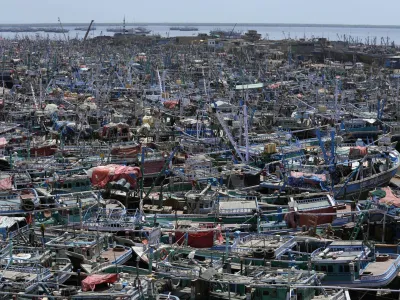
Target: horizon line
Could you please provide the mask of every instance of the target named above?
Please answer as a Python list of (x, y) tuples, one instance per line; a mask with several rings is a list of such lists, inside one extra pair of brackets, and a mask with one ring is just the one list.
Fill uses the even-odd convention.
[[(242, 23), (210, 22), (133, 22), (126, 22), (125, 25), (127, 26), (142, 25), (182, 25), (205, 26), (215, 25), (224, 26), (249, 26), (272, 27), (338, 27), (361, 28), (400, 28), (400, 25), (385, 25), (363, 24), (353, 24), (313, 23), (250, 23), (246, 22)], [(0, 23), (0, 27), (5, 26), (59, 26), (60, 24), (56, 22), (54, 23), (39, 23), (31, 22), (29, 23)], [(122, 25), (122, 22), (95, 22), (93, 23), (99, 26), (109, 26)], [(72, 22), (68, 23), (62, 23), (63, 26), (78, 26), (87, 25), (91, 22)]]

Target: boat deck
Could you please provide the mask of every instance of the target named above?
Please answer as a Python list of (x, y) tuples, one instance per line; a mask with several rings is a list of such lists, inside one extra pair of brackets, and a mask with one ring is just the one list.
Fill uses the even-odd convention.
[(21, 282), (21, 281), (28, 282), (29, 282), (36, 279), (38, 275), (34, 273), (29, 273), (25, 272), (8, 270), (4, 270), (3, 272), (2, 270), (2, 276), (7, 279), (9, 280)]
[(379, 275), (383, 274), (394, 264), (396, 260), (394, 259), (388, 259), (387, 261), (379, 262), (372, 262), (368, 264), (364, 271), (365, 274), (365, 272), (369, 272), (372, 273), (367, 275)]
[(124, 255), (129, 252), (127, 249), (125, 249), (122, 251), (115, 251), (112, 249), (108, 249), (101, 253), (101, 257), (107, 259), (111, 262), (112, 261), (118, 260), (118, 258)]
[(251, 249), (260, 248), (273, 248), (275, 249), (280, 247), (287, 241), (280, 241), (268, 239), (258, 238), (254, 239), (252, 239), (248, 240), (241, 244), (240, 243), (240, 248), (253, 248)]

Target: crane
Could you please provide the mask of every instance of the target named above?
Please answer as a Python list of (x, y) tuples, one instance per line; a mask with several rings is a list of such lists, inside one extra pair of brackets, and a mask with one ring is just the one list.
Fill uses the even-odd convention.
[(91, 28), (94, 21), (95, 20), (91, 20), (91, 22), (88, 28), (84, 37), (83, 42), (85, 42), (89, 34)]
[(233, 28), (228, 37), (229, 38), (230, 38), (234, 31), (236, 27), (237, 23), (236, 23)]
[(61, 27), (65, 40), (67, 41), (67, 37), (66, 37), (64, 29), (60, 19), (60, 17), (58, 17), (58, 21)]

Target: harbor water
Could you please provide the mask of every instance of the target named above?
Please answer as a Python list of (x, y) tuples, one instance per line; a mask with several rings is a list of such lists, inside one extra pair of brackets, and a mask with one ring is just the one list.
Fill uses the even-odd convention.
[[(296, 39), (306, 38), (306, 39), (323, 37), (329, 40), (341, 40), (350, 37), (364, 43), (372, 42), (376, 37), (376, 43), (380, 45), (382, 37), (386, 43), (388, 36), (390, 44), (393, 40), (396, 44), (400, 44), (400, 27), (393, 26), (391, 27), (346, 26), (320, 25), (280, 25), (276, 24), (252, 25), (245, 25), (237, 24), (237, 26), (216, 24), (200, 25), (196, 26), (199, 31), (176, 31), (170, 30), (171, 25), (167, 24), (163, 25), (154, 25), (150, 24), (145, 26), (149, 30), (151, 30), (151, 34), (156, 34), (164, 37), (187, 36), (196, 35), (200, 33), (204, 33), (209, 34), (211, 30), (216, 30), (235, 31), (244, 33), (250, 30), (256, 30), (261, 34), (264, 39), (278, 40), (287, 38)], [(42, 37), (48, 37), (52, 39), (64, 39), (64, 34), (60, 33), (30, 32), (28, 33), (0, 32), (0, 37), (4, 38), (27, 37), (35, 37), (38, 35)], [(114, 32), (108, 32), (106, 28), (118, 28), (122, 29), (122, 24), (115, 26), (93, 25), (97, 28), (91, 31), (89, 37), (94, 37), (102, 35), (113, 36)], [(81, 39), (85, 36), (85, 31), (75, 31), (76, 26), (65, 25), (63, 29), (70, 30), (65, 35), (70, 38), (77, 38)], [(129, 24), (126, 28), (134, 28), (140, 26), (144, 26), (143, 24), (137, 24), (133, 25)], [(59, 24), (55, 26), (51, 26), (60, 28)]]

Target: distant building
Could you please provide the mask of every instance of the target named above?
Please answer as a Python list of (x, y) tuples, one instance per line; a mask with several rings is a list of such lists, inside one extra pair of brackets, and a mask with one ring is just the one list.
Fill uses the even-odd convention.
[(224, 42), (218, 39), (208, 39), (208, 47), (213, 48), (219, 49), (223, 48), (224, 44), (222, 43)]
[(248, 31), (243, 37), (244, 39), (248, 41), (253, 42), (257, 41), (261, 39), (261, 34), (260, 34), (255, 30), (248, 30)]

